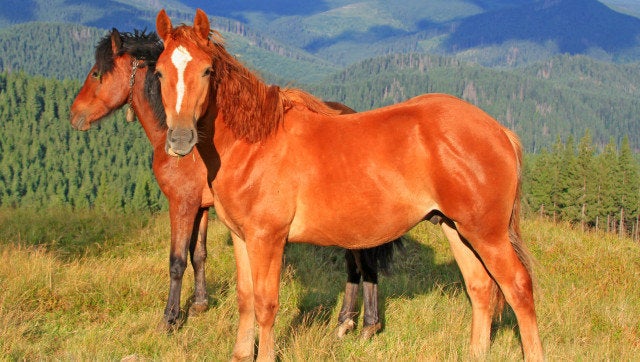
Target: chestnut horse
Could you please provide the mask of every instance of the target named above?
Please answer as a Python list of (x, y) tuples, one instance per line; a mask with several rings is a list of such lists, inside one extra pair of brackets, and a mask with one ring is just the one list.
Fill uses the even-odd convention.
[(522, 153), (518, 137), (480, 109), (453, 96), (438, 94), (423, 95), (398, 104), (362, 113), (339, 115), (316, 98), (298, 89), (283, 89), (265, 84), (225, 50), (221, 37), (212, 31), (206, 13), (197, 9), (193, 26), (182, 25), (174, 28), (164, 9), (156, 18), (156, 28), (166, 47), (156, 63), (169, 128), (166, 149), (173, 154), (186, 155), (195, 144), (197, 136), (208, 137), (197, 145), (210, 148), (212, 159), (206, 162), (218, 165), (212, 185), (217, 216), (231, 229), (238, 274), (239, 325), (233, 355), (234, 359), (252, 358), (254, 350), (254, 323), (259, 325), (258, 360), (275, 360), (274, 322), (278, 307), (279, 282), (285, 242), (306, 242), (324, 246), (335, 245), (346, 248), (366, 248), (380, 245), (401, 236), (421, 221), (437, 216), (462, 273), (472, 306), (471, 355), (481, 356), (489, 349), (491, 325), (497, 295), (504, 297), (517, 317), (524, 356), (528, 360), (543, 360), (543, 352), (538, 330), (528, 258), (519, 231), (520, 180)]
[[(180, 290), (189, 250), (195, 277), (195, 295), (189, 311), (190, 316), (205, 311), (208, 304), (205, 285), (206, 242), (208, 211), (213, 199), (207, 181), (207, 170), (198, 151), (194, 149), (193, 156), (180, 159), (168, 156), (164, 151), (167, 130), (164, 110), (161, 103), (159, 83), (155, 74), (155, 62), (164, 47), (155, 33), (146, 34), (142, 32), (121, 33), (114, 29), (98, 43), (95, 54), (96, 63), (91, 69), (71, 108), (71, 124), (78, 130), (88, 130), (92, 123), (99, 121), (116, 110), (127, 104), (139, 120), (154, 149), (153, 170), (162, 191), (169, 201), (172, 236), (171, 241), (170, 268), (171, 284), (162, 326), (167, 329), (179, 326), (184, 319), (180, 314)], [(340, 336), (354, 328), (355, 302), (358, 284), (362, 278), (365, 299), (363, 337), (369, 337), (380, 329), (377, 301), (378, 267), (385, 268), (391, 260), (393, 250), (385, 246), (361, 250), (345, 250), (348, 278), (343, 306), (340, 315), (338, 332)], [(326, 102), (329, 106), (343, 113), (355, 113), (351, 108), (336, 102)]]

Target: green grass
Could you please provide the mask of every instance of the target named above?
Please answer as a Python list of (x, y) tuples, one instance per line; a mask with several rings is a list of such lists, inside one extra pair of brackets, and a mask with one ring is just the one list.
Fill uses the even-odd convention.
[[(170, 334), (157, 331), (168, 290), (168, 262), (169, 236), (168, 215), (141, 217), (105, 214), (96, 212), (73, 213), (65, 210), (0, 210), (0, 355), (9, 360), (61, 359), (66, 360), (117, 360), (132, 356), (139, 360), (229, 360), (234, 342), (237, 318), (235, 290), (235, 266), (228, 234), (218, 220), (211, 220), (208, 244), (207, 278), (211, 309), (201, 316), (189, 318), (181, 329)], [(321, 248), (308, 245), (287, 245), (282, 277), (281, 306), (276, 324), (278, 356), (282, 361), (323, 360), (381, 361), (446, 360), (467, 360), (471, 310), (458, 269), (439, 228), (424, 223), (407, 234), (405, 254), (397, 254), (391, 276), (381, 277), (379, 297), (385, 329), (370, 341), (361, 341), (355, 333), (338, 342), (333, 336), (345, 281), (343, 251), (336, 248)], [(524, 236), (537, 261), (535, 266), (537, 309), (543, 344), (549, 361), (600, 360), (635, 360), (640, 353), (640, 293), (636, 290), (640, 276), (640, 246), (629, 240), (599, 233), (584, 234), (566, 225), (555, 225), (541, 220), (526, 220), (523, 225)], [(495, 323), (489, 361), (522, 359), (515, 318), (508, 309), (501, 321)], [(187, 308), (192, 291), (193, 275), (190, 269), (186, 273), (183, 294), (183, 307)]]

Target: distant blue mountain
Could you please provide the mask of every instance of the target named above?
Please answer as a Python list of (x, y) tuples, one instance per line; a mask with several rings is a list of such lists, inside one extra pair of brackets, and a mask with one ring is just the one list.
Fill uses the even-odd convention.
[(324, 11), (330, 10), (331, 6), (324, 1), (316, 0), (214, 0), (182, 0), (181, 2), (189, 7), (203, 9), (208, 15), (233, 18), (241, 20), (245, 17), (242, 14), (249, 12), (269, 14), (275, 16), (308, 15)]
[(456, 51), (483, 46), (500, 44), (513, 40), (525, 40), (537, 43), (543, 43), (549, 41), (555, 42), (561, 53), (577, 54), (586, 52), (590, 48), (597, 47), (609, 52), (615, 52), (625, 49), (638, 46), (640, 37), (640, 19), (616, 12), (596, 0), (547, 0), (523, 5), (519, 7), (502, 9), (473, 16), (461, 20), (449, 37), (445, 44), (448, 51)]

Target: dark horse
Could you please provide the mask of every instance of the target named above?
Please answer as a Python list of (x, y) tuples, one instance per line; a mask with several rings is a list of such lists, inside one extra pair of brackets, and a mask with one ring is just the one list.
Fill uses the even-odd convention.
[(208, 304), (205, 282), (206, 240), (209, 207), (213, 206), (213, 197), (208, 186), (206, 170), (197, 149), (189, 157), (177, 158), (168, 156), (164, 151), (167, 129), (164, 110), (160, 101), (159, 82), (154, 73), (156, 60), (164, 47), (155, 33), (120, 33), (114, 29), (110, 34), (101, 40), (96, 48), (94, 65), (91, 69), (71, 108), (71, 125), (78, 130), (88, 130), (93, 122), (98, 121), (128, 103), (140, 122), (153, 147), (153, 171), (161, 190), (168, 199), (171, 228), (170, 271), (170, 290), (164, 314), (163, 327), (170, 328), (178, 326), (184, 321), (180, 311), (180, 297), (183, 277), (189, 252), (194, 272), (195, 288), (194, 299), (189, 311), (191, 315), (207, 310)]
[[(168, 300), (164, 313), (163, 328), (171, 328), (181, 325), (183, 318), (180, 313), (180, 294), (183, 275), (187, 264), (187, 254), (190, 253), (195, 276), (195, 295), (189, 311), (190, 316), (205, 311), (208, 305), (205, 284), (205, 269), (208, 208), (214, 204), (207, 180), (207, 170), (197, 149), (193, 151), (192, 156), (181, 158), (169, 157), (164, 151), (167, 132), (164, 109), (161, 104), (159, 83), (155, 73), (155, 62), (163, 49), (163, 44), (155, 33), (121, 33), (114, 29), (96, 47), (95, 64), (91, 69), (71, 108), (71, 123), (78, 130), (88, 130), (91, 124), (100, 120), (126, 104), (139, 120), (154, 149), (153, 171), (163, 193), (169, 199), (171, 228), (170, 275), (171, 280)], [(378, 266), (385, 268), (392, 255), (392, 249), (383, 246), (364, 250), (346, 251), (348, 278), (344, 303), (340, 313), (338, 333), (342, 335), (354, 327), (353, 319), (356, 314), (355, 301), (358, 283), (363, 279), (365, 309), (363, 336), (368, 337), (380, 329), (377, 305), (377, 288)], [(339, 103), (327, 102), (330, 106), (344, 113), (355, 113), (352, 109)], [(132, 114), (127, 113), (128, 120), (133, 120)]]
[(216, 214), (231, 231), (238, 274), (239, 325), (233, 355), (234, 359), (251, 358), (254, 352), (255, 322), (260, 326), (258, 360), (275, 360), (274, 323), (278, 307), (279, 281), (285, 244), (289, 242), (307, 242), (324, 246), (334, 245), (354, 249), (377, 246), (401, 236), (418, 223), (437, 215), (462, 273), (472, 306), (471, 355), (481, 356), (489, 349), (491, 321), (498, 296), (505, 298), (517, 317), (524, 355), (527, 360), (543, 360), (543, 352), (538, 330), (528, 258), (520, 234), (519, 222), (522, 152), (518, 137), (480, 109), (453, 96), (438, 94), (422, 95), (398, 104), (366, 112), (340, 115), (316, 98), (298, 89), (283, 89), (265, 84), (225, 50), (221, 37), (211, 30), (206, 13), (198, 9), (192, 26), (182, 25), (175, 28), (163, 9), (156, 19), (156, 28), (166, 47), (156, 63), (169, 130), (166, 149), (173, 154), (186, 155), (200, 138), (206, 138), (197, 145), (210, 148), (204, 163), (214, 165), (215, 178), (212, 184)]

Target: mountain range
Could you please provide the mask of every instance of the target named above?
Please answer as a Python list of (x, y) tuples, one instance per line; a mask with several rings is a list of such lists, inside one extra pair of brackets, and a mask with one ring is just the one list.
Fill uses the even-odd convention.
[(103, 29), (117, 28), (123, 30), (154, 29), (154, 22), (158, 9), (165, 8), (176, 23), (192, 21), (195, 7), (203, 9), (212, 17), (213, 26), (246, 38), (249, 43), (258, 43), (286, 57), (322, 64), (328, 72), (368, 58), (394, 53), (419, 52), (453, 56), (487, 66), (522, 66), (562, 53), (587, 55), (601, 60), (617, 62), (631, 62), (640, 60), (640, 2), (631, 0), (406, 0), (399, 2), (380, 0), (237, 0), (108, 0), (97, 2), (90, 0), (3, 0), (0, 4), (0, 28), (26, 22), (56, 22), (77, 24)]

